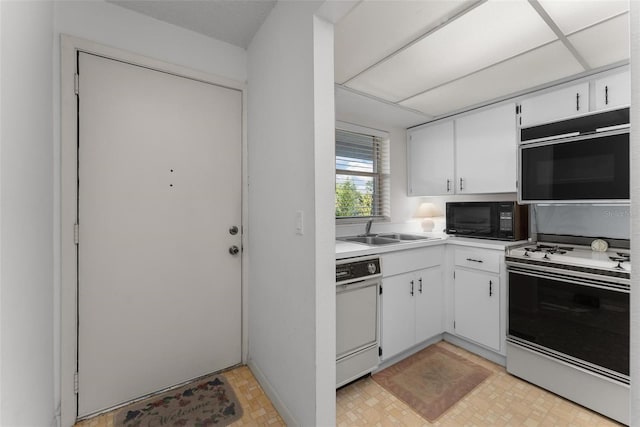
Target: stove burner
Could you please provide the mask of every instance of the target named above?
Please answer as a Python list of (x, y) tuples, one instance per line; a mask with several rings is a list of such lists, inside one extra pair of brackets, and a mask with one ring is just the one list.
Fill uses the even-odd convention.
[(529, 252), (541, 252), (545, 253), (545, 258), (548, 259), (547, 254), (564, 254), (568, 251), (572, 251), (574, 249), (571, 247), (561, 247), (556, 245), (552, 246), (539, 244), (534, 247), (524, 247), (525, 252), (525, 256), (529, 256), (526, 254)]

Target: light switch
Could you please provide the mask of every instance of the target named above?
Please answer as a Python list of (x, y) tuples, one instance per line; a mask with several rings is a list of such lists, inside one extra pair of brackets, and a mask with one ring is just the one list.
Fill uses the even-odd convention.
[(298, 235), (303, 235), (304, 233), (303, 213), (304, 212), (300, 210), (296, 212), (295, 233)]

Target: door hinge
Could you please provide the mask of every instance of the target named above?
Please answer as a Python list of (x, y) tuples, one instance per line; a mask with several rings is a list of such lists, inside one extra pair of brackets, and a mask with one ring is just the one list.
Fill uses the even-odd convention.
[(78, 245), (79, 243), (79, 224), (77, 223), (75, 223), (73, 228), (74, 234), (74, 244)]
[(455, 280), (455, 270), (453, 273), (453, 277)]
[(78, 372), (75, 372), (74, 375), (74, 393), (77, 394), (78, 394), (79, 390), (79, 376)]
[(79, 74), (75, 73), (77, 74), (74, 74), (74, 92), (77, 96), (79, 93)]
[(383, 348), (379, 347), (379, 352), (378, 350), (379, 356), (380, 357), (381, 357), (383, 353), (382, 354), (382, 349)]

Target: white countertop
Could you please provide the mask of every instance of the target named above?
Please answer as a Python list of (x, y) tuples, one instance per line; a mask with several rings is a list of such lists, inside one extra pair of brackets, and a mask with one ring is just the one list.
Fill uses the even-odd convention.
[(362, 256), (373, 255), (403, 250), (447, 244), (452, 244), (460, 246), (467, 246), (504, 251), (509, 246), (525, 243), (525, 241), (519, 241), (515, 242), (484, 239), (467, 238), (459, 237), (452, 237), (444, 235), (430, 240), (422, 240), (403, 242), (395, 244), (381, 245), (370, 245), (336, 240), (336, 259), (341, 259)]

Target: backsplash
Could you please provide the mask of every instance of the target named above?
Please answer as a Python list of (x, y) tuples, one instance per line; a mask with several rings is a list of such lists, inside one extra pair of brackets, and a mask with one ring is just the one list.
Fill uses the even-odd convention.
[(630, 206), (578, 205), (532, 205), (530, 213), (530, 224), (531, 236), (536, 233), (559, 234), (592, 237), (623, 239), (630, 239)]

